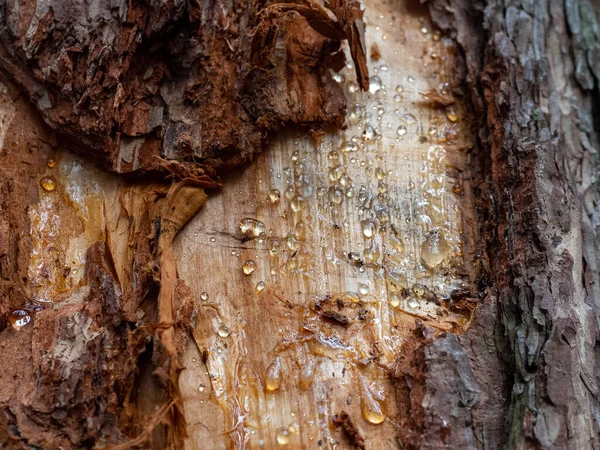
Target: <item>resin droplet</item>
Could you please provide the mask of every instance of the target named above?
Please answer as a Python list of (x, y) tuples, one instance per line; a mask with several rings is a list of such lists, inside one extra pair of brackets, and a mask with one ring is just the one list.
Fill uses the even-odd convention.
[(199, 392), (204, 392), (205, 390), (205, 385), (201, 383), (199, 386)]
[(269, 202), (273, 204), (278, 203), (281, 197), (280, 191), (276, 189), (271, 189), (268, 195), (268, 198)]
[(376, 93), (383, 87), (381, 79), (377, 76), (373, 76), (369, 78), (369, 91), (372, 95)]
[(12, 311), (8, 318), (14, 329), (22, 327), (28, 324), (31, 320), (31, 316), (27, 311), (18, 309), (13, 311)]
[(41, 179), (40, 184), (43, 189), (48, 192), (51, 192), (55, 190), (57, 186), (57, 183), (54, 177), (49, 176)]
[(368, 238), (372, 238), (375, 234), (376, 230), (376, 225), (374, 221), (372, 220), (363, 220), (361, 223), (361, 227), (363, 235)]
[(401, 253), (404, 251), (404, 245), (403, 241), (401, 237), (393, 233), (390, 236), (390, 242), (393, 247), (396, 251), (396, 252)]
[(296, 195), (292, 198), (291, 203), (291, 207), (294, 212), (299, 212), (303, 210), (305, 206), (306, 203), (304, 197), (303, 197), (299, 195)]
[(209, 294), (206, 292), (202, 292), (200, 296), (203, 301), (207, 301), (209, 297)]
[(377, 400), (373, 395), (366, 380), (361, 380), (361, 411), (364, 419), (373, 424), (381, 424), (386, 419), (387, 409), (385, 403)]
[(277, 432), (276, 439), (277, 439), (277, 443), (282, 446), (285, 445), (289, 444), (290, 439), (289, 432), (287, 429), (280, 428)]
[(265, 380), (265, 389), (270, 392), (275, 391), (279, 389), (281, 385), (281, 364), (278, 356), (270, 365), (267, 369)]
[(370, 143), (375, 141), (377, 136), (377, 134), (374, 128), (370, 125), (368, 125), (365, 129), (362, 134), (362, 138), (366, 143)]
[(255, 271), (257, 267), (256, 263), (252, 260), (248, 260), (246, 261), (245, 261), (242, 268), (245, 275), (249, 275)]
[(256, 292), (258, 293), (262, 292), (265, 288), (265, 284), (264, 281), (259, 281), (256, 286)]
[(50, 168), (51, 168), (55, 167), (56, 163), (57, 162), (53, 159), (49, 159), (47, 162), (47, 166)]
[(243, 218), (240, 222), (239, 226), (242, 233), (248, 236), (257, 237), (262, 234), (266, 232), (266, 229), (264, 223), (255, 219), (251, 218)]
[(340, 205), (343, 201), (344, 197), (344, 193), (338, 188), (332, 186), (329, 190), (329, 195), (328, 193), (329, 201), (335, 204)]
[(455, 122), (458, 120), (458, 116), (454, 108), (450, 107), (446, 109), (446, 116), (450, 122)]
[(307, 234), (307, 225), (302, 221), (300, 221), (295, 225), (294, 230), (294, 236), (297, 240), (302, 241), (306, 240)]
[(299, 434), (300, 430), (300, 424), (296, 421), (295, 421), (291, 423), (290, 424), (288, 427), (288, 431), (292, 434)]
[(361, 283), (359, 283), (358, 288), (359, 294), (363, 296), (368, 294), (369, 290), (369, 286), (365, 284)]
[(406, 126), (402, 125), (400, 125), (397, 130), (397, 134), (400, 136), (402, 136), (406, 134), (407, 132), (407, 130)]
[(449, 251), (449, 247), (441, 229), (432, 229), (427, 235), (421, 247), (421, 260), (424, 266), (431, 270), (432, 270), (439, 266), (445, 259)]
[(313, 362), (310, 362), (301, 368), (299, 379), (301, 389), (308, 390), (311, 386), (313, 382), (315, 374)]
[(411, 125), (416, 123), (417, 121), (414, 115), (410, 114), (405, 114), (401, 116), (401, 118), (407, 125)]
[(218, 332), (219, 336), (224, 338), (229, 336), (230, 335), (230, 331), (228, 327), (226, 325), (222, 324), (221, 324), (218, 330)]
[(400, 305), (400, 297), (395, 293), (394, 293), (390, 295), (389, 300), (391, 306), (395, 308), (399, 307)]

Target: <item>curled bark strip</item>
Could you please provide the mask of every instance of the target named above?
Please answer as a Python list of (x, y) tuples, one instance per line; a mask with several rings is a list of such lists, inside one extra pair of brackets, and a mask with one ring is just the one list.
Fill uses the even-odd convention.
[(290, 12), (296, 13), (304, 17), (310, 26), (316, 31), (325, 37), (334, 41), (340, 41), (347, 40), (355, 67), (358, 83), (362, 90), (368, 90), (368, 70), (366, 62), (365, 27), (363, 20), (363, 12), (360, 2), (353, 0), (335, 0), (325, 3), (326, 9), (314, 0), (303, 0), (304, 4), (290, 3), (277, 3), (270, 6), (261, 11), (258, 25), (253, 32), (251, 48), (253, 64), (260, 67), (266, 65), (275, 46), (281, 24)]

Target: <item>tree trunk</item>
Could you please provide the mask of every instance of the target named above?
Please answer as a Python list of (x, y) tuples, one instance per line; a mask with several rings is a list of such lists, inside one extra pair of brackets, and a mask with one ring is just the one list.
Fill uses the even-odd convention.
[(598, 245), (600, 219), (598, 178), (600, 49), (600, 6), (591, 0), (525, 2), (494, 0), (365, 1), (364, 15), (355, 1), (332, 0), (326, 8), (317, 3), (224, 2), (104, 3), (9, 1), (0, 4), (0, 303), (0, 345), (7, 361), (0, 373), (0, 448), (457, 448), (600, 448)]

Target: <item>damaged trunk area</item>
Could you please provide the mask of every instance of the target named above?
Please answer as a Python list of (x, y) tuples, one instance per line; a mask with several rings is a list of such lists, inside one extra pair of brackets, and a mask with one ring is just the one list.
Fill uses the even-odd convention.
[(598, 191), (600, 7), (590, 0), (533, 2), (493, 0), (363, 1), (352, 0), (112, 2), (8, 0), (0, 5), (0, 345), (6, 362), (0, 370), (0, 449), (329, 448), (393, 449), (600, 448), (598, 234), (600, 215)]

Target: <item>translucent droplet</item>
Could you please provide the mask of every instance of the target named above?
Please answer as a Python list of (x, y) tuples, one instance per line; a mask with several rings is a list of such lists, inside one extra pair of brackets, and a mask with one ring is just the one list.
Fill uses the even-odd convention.
[(222, 324), (219, 327), (218, 332), (219, 336), (225, 338), (229, 336), (230, 335), (230, 331), (228, 327), (226, 325)]
[(285, 190), (284, 195), (286, 199), (290, 200), (294, 197), (295, 193), (294, 188), (291, 186)]
[(391, 233), (390, 236), (390, 242), (392, 246), (396, 252), (401, 253), (404, 251), (404, 243), (401, 237), (395, 234), (396, 233)]
[(386, 176), (386, 175), (385, 171), (378, 167), (378, 168), (375, 169), (375, 174), (377, 179), (379, 180), (383, 180)]
[(255, 271), (257, 267), (256, 263), (252, 260), (248, 260), (246, 261), (245, 261), (242, 268), (245, 275), (249, 275)]
[(281, 367), (280, 358), (277, 356), (267, 369), (265, 380), (265, 386), (266, 390), (271, 392), (279, 389), (281, 385)]
[(397, 129), (397, 134), (400, 136), (402, 136), (406, 134), (407, 133), (407, 129), (405, 125), (400, 125)]
[(420, 29), (420, 32), (425, 35), (426, 34), (430, 33), (429, 32), (428, 28), (424, 26), (423, 25)]
[(258, 293), (262, 292), (265, 288), (265, 282), (263, 281), (259, 281), (256, 285), (256, 292)]
[(341, 189), (338, 188), (334, 186), (332, 186), (329, 190), (329, 201), (335, 204), (339, 205), (343, 202), (344, 196), (344, 194)]
[(271, 189), (268, 195), (268, 199), (270, 203), (274, 204), (280, 201), (280, 199), (281, 195), (279, 190), (277, 189)]
[(423, 297), (426, 291), (426, 289), (422, 284), (418, 283), (417, 283), (413, 285), (412, 289), (414, 294), (418, 297)]
[(264, 223), (258, 220), (251, 218), (242, 218), (239, 225), (241, 232), (245, 235), (257, 238), (261, 234), (266, 232), (266, 229)]
[(357, 92), (359, 88), (358, 84), (352, 81), (350, 81), (347, 86), (350, 93), (355, 93)]
[(419, 304), (419, 302), (416, 298), (410, 297), (407, 303), (407, 304), (409, 308), (414, 309), (418, 308)]
[(294, 230), (294, 236), (297, 240), (302, 241), (306, 240), (307, 232), (307, 228), (308, 228), (305, 222), (301, 221), (300, 221), (295, 225)]
[(207, 301), (209, 298), (209, 294), (206, 292), (202, 292), (200, 295), (200, 296), (203, 301)]
[(295, 195), (292, 199), (290, 204), (293, 211), (297, 213), (301, 211), (305, 208), (306, 203), (304, 197), (299, 195)]
[(347, 291), (345, 294), (348, 299), (353, 303), (360, 303), (360, 299), (359, 295), (354, 292), (350, 291)]
[(300, 387), (304, 390), (308, 390), (312, 384), (315, 376), (314, 366), (312, 362), (309, 362), (301, 368), (299, 379), (300, 381)]
[(391, 295), (390, 293), (389, 299), (390, 305), (395, 308), (399, 307), (401, 302), (400, 303), (400, 298), (397, 293), (392, 293)]
[(405, 114), (401, 116), (401, 120), (402, 120), (408, 125), (412, 125), (416, 123), (417, 121), (413, 114)]
[(461, 185), (457, 183), (453, 185), (452, 190), (454, 194), (459, 195), (463, 195), (463, 189)]
[(339, 180), (343, 174), (343, 166), (339, 165), (329, 169), (328, 176), (328, 177), (331, 182), (335, 182)]
[(447, 107), (445, 113), (446, 111), (446, 116), (448, 119), (448, 120), (452, 122), (456, 122), (458, 120), (458, 116), (455, 109), (452, 107)]
[(47, 166), (50, 168), (51, 168), (55, 167), (56, 163), (57, 162), (53, 159), (49, 159), (47, 162)]
[(365, 263), (370, 264), (376, 264), (379, 258), (379, 250), (378, 245), (374, 244), (370, 246), (365, 248), (363, 253), (364, 255)]
[(296, 421), (293, 422), (289, 424), (288, 429), (289, 433), (294, 434), (299, 434), (300, 430), (300, 424)]
[(202, 382), (199, 386), (199, 390), (200, 392), (204, 392), (205, 390), (205, 386)]
[(421, 246), (421, 260), (424, 266), (429, 269), (432, 270), (439, 266), (444, 260), (448, 254), (449, 248), (443, 233), (440, 229), (433, 229), (427, 234), (423, 243)]
[(404, 91), (404, 87), (401, 85), (397, 85), (395, 89), (398, 94), (402, 94)]
[(8, 317), (11, 324), (15, 329), (20, 328), (28, 324), (31, 320), (31, 315), (26, 310), (18, 309), (12, 311)]
[(343, 75), (339, 73), (335, 73), (332, 77), (334, 81), (336, 81), (338, 83), (342, 83), (344, 81), (344, 77)]
[(407, 79), (408, 82), (413, 83), (417, 80), (412, 76), (408, 76)]
[(354, 263), (360, 263), (361, 259), (359, 253), (355, 252), (352, 252), (348, 253), (348, 258)]
[(358, 288), (359, 294), (362, 296), (367, 295), (369, 291), (369, 286), (365, 284), (361, 283), (359, 283)]
[(372, 220), (368, 219), (361, 221), (361, 229), (364, 236), (368, 238), (372, 238), (375, 234), (376, 230), (376, 223)]
[(354, 152), (358, 150), (358, 147), (356, 143), (347, 141), (341, 144), (340, 150), (344, 153)]
[(385, 403), (377, 400), (372, 393), (366, 380), (361, 379), (361, 388), (360, 392), (361, 398), (361, 411), (364, 419), (373, 424), (380, 424), (386, 419), (387, 411)]
[(57, 183), (54, 177), (50, 176), (41, 179), (40, 184), (43, 189), (48, 192), (51, 192), (55, 190), (57, 186)]
[(395, 94), (393, 98), (394, 102), (398, 103), (402, 102), (402, 96), (399, 94)]
[(340, 163), (340, 155), (338, 151), (334, 150), (333, 150), (328, 153), (328, 159), (331, 163), (336, 164), (336, 165)]
[(369, 143), (371, 143), (375, 141), (377, 137), (377, 134), (375, 130), (371, 125), (367, 125), (365, 129), (362, 134), (362, 138), (364, 142)]
[(369, 91), (372, 95), (373, 94), (377, 93), (383, 86), (382, 85), (381, 79), (377, 76), (373, 76), (369, 78)]
[(432, 34), (432, 39), (435, 41), (439, 41), (441, 38), (441, 32), (438, 30), (434, 30)]
[(277, 442), (280, 446), (288, 445), (290, 441), (289, 431), (287, 429), (281, 428), (277, 430), (276, 438)]
[(281, 245), (279, 238), (273, 237), (269, 237), (267, 241), (267, 248), (270, 254), (274, 255), (280, 251)]
[(289, 249), (293, 252), (295, 252), (299, 250), (300, 248), (300, 243), (295, 237), (291, 236), (289, 236), (286, 241), (286, 243)]

